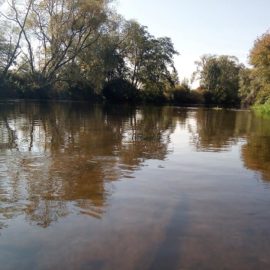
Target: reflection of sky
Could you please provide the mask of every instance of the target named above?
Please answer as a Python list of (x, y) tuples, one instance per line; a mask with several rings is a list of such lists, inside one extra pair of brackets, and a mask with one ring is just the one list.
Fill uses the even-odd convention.
[[(12, 119), (11, 115), (3, 118), (8, 120), (0, 122), (4, 130), (3, 144), (11, 153), (3, 152), (1, 162), (5, 167), (2, 171), (4, 189), (15, 186), (14, 198), (10, 197), (10, 206), (16, 198), (26, 199), (29, 192), (32, 204), (27, 211), (28, 215), (32, 215), (34, 220), (39, 220), (47, 207), (53, 210), (51, 215), (47, 215), (43, 226), (48, 226), (48, 221), (55, 221), (55, 217), (66, 215), (66, 207), (59, 206), (57, 200), (72, 201), (85, 213), (99, 217), (101, 213), (100, 209), (105, 207), (108, 198), (113, 194), (112, 187), (117, 180), (124, 179), (135, 179), (138, 171), (145, 171), (144, 167), (160, 171), (167, 170), (168, 177), (173, 173), (183, 179), (208, 179), (212, 177), (218, 181), (221, 172), (227, 177), (233, 178), (243, 170), (243, 159), (239, 159), (240, 151), (248, 138), (245, 139), (252, 114), (245, 112), (214, 110), (189, 108), (165, 107), (153, 110), (139, 109), (128, 117), (108, 115), (108, 117), (95, 118), (90, 114), (82, 114), (79, 119), (71, 117), (70, 121), (64, 121), (62, 112), (55, 115), (52, 107), (51, 114), (45, 115), (43, 120), (35, 120), (27, 115)], [(254, 165), (254, 158), (251, 154), (247, 168), (251, 166), (252, 170), (263, 170), (266, 168)], [(247, 153), (252, 154), (253, 148), (248, 147)], [(21, 206), (12, 212), (21, 212)], [(59, 208), (64, 213), (53, 212)], [(8, 141), (12, 138), (16, 142), (12, 144)], [(41, 201), (33, 200), (37, 195)], [(151, 177), (157, 173), (151, 171)], [(68, 112), (68, 106), (63, 112)], [(15, 131), (13, 137), (11, 130)], [(99, 125), (93, 126), (98, 121)], [(6, 192), (9, 197), (11, 192)], [(96, 179), (93, 183), (90, 179)], [(48, 205), (43, 204), (48, 201)], [(257, 145), (255, 140), (253, 144)]]
[(242, 62), (246, 63), (249, 51), (252, 46), (255, 39), (269, 28), (269, 20), (270, 0), (247, 1), (245, 0), (221, 0), (223, 1), (209, 0), (202, 1), (194, 0), (185, 1), (173, 0), (169, 0), (165, 2), (160, 0), (150, 0), (146, 1), (140, 0), (118, 0), (118, 8), (119, 12), (129, 19), (134, 18), (144, 25), (148, 26), (151, 33), (158, 36), (168, 36), (172, 38), (176, 48), (181, 54), (176, 60), (176, 65), (179, 71), (181, 78), (186, 77), (190, 77), (195, 68), (194, 63), (202, 54), (225, 54), (237, 56)]
[[(262, 183), (260, 173), (269, 168), (269, 130), (264, 128), (269, 126), (269, 122), (262, 122), (247, 112), (165, 107), (153, 110), (146, 108), (137, 111), (136, 123), (134, 123), (135, 113), (124, 116), (109, 114), (105, 122), (104, 111), (86, 111), (74, 110), (65, 122), (70, 108), (67, 104), (62, 107), (53, 107), (41, 116), (43, 120), (33, 122), (33, 111), (17, 120), (16, 114), (0, 114), (4, 121), (0, 121), (2, 132), (12, 137), (5, 120), (9, 118), (9, 127), (16, 130), (18, 150), (4, 137), (0, 137), (0, 146), (2, 141), (10, 153), (0, 150), (0, 263), (8, 269), (85, 269), (123, 269), (195, 269), (199, 265), (208, 270), (210, 264), (216, 270), (222, 265), (227, 269), (246, 269), (251, 257), (259, 267), (251, 269), (269, 269), (269, 229), (270, 211), (269, 181)], [(258, 147), (267, 149), (263, 155), (256, 155)], [(27, 151), (33, 133), (33, 149)], [(44, 153), (42, 146), (48, 143), (48, 152)], [(59, 132), (54, 132), (56, 121), (59, 125)], [(62, 137), (50, 144), (52, 138)], [(74, 140), (69, 140), (72, 133)]]
[[(46, 137), (44, 131), (42, 127), (36, 123), (35, 124), (37, 125), (33, 126), (33, 131), (32, 146), (31, 151), (33, 153), (40, 153), (44, 152), (44, 143), (46, 139)], [(31, 138), (28, 138), (23, 131), (24, 130), (19, 129), (17, 133), (17, 142), (20, 152), (28, 152), (30, 147), (29, 145)], [(27, 127), (28, 124), (25, 125), (27, 126), (22, 126), (22, 128)], [(15, 128), (12, 129), (15, 130)]]

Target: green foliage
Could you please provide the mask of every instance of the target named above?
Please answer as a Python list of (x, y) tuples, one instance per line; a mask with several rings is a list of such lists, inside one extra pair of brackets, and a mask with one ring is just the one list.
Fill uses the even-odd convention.
[(153, 91), (158, 93), (157, 89), (163, 88), (163, 90), (169, 85), (174, 85), (178, 80), (176, 71), (174, 65), (173, 57), (179, 53), (174, 48), (172, 41), (168, 37), (156, 38), (150, 34), (145, 26), (142, 26), (138, 23), (134, 21), (128, 21), (125, 26), (124, 31), (126, 34), (126, 38), (122, 45), (123, 47), (123, 59), (125, 59), (128, 67), (129, 67), (127, 77), (135, 87), (149, 91), (153, 88)]
[(270, 53), (270, 32), (267, 32), (264, 34), (256, 40), (252, 49), (250, 53), (250, 62), (256, 69), (262, 77), (263, 78), (268, 82), (270, 81), (270, 57), (269, 59)]
[(109, 101), (114, 102), (133, 102), (138, 101), (139, 97), (139, 93), (138, 91), (129, 81), (121, 79), (117, 79), (112, 81), (111, 81), (107, 84), (105, 86), (102, 92), (103, 96)]
[[(16, 1), (12, 1), (6, 14), (0, 18), (0, 25), (13, 25), (8, 29), (12, 42), (6, 42), (4, 35), (0, 35), (0, 73), (3, 69), (6, 77), (13, 73), (12, 83), (6, 78), (2, 80), (6, 83), (1, 82), (2, 89), (7, 89), (6, 84), (15, 85), (22, 98), (45, 98), (95, 99), (103, 94), (110, 100), (127, 101), (138, 100), (140, 88), (140, 97), (146, 101), (151, 100), (164, 100), (166, 90), (174, 86), (178, 81), (178, 76), (174, 66), (173, 58), (177, 53), (171, 40), (167, 37), (157, 38), (150, 34), (147, 28), (134, 21), (127, 21), (117, 14), (112, 7), (110, 0), (91, 0), (87, 1), (75, 0), (28, 0), (25, 6)], [(8, 95), (4, 90), (2, 96)]]
[(205, 89), (200, 92), (202, 94), (204, 102), (206, 105), (210, 105), (210, 106), (214, 104), (215, 104), (214, 96), (212, 92), (208, 90), (205, 90)]
[(202, 88), (204, 88), (207, 92), (211, 93), (211, 98), (209, 98), (209, 102), (219, 105), (235, 105), (239, 103), (238, 88), (239, 90), (239, 73), (243, 67), (238, 62), (237, 58), (230, 56), (225, 56), (205, 55), (199, 60), (201, 61), (196, 62), (197, 66), (197, 71), (193, 74), (193, 79), (198, 79)]
[(186, 82), (179, 84), (178, 75), (174, 65), (174, 58), (178, 53), (169, 37), (154, 37), (146, 27), (133, 20), (126, 20), (114, 11), (111, 0), (28, 0), (23, 6), (20, 1), (11, 1), (0, 17), (0, 98), (14, 98), (12, 97), (27, 98), (54, 99), (54, 98), (95, 100), (104, 97), (110, 101), (129, 102), (141, 101), (160, 104), (166, 102), (177, 104), (237, 105), (241, 102), (244, 107), (254, 104), (262, 104), (270, 102), (270, 32), (266, 33), (256, 40), (250, 54), (250, 62), (254, 68), (244, 68), (234, 56), (228, 56), (204, 55), (197, 63), (197, 69), (193, 77), (200, 81), (200, 90), (192, 91)]
[(270, 103), (267, 104), (255, 105), (252, 107), (256, 114), (257, 115), (261, 117), (269, 119), (270, 117)]
[(157, 105), (163, 104), (168, 101), (167, 97), (163, 89), (157, 87), (153, 85), (154, 86), (150, 86), (146, 89), (140, 92), (140, 98), (144, 103), (159, 104)]
[(19, 76), (11, 73), (9, 73), (4, 76), (3, 74), (0, 74), (0, 97), (1, 99), (6, 98), (11, 98), (9, 99), (16, 98), (21, 98), (22, 96), (22, 84), (24, 84), (24, 80)]
[(74, 84), (68, 88), (68, 96), (64, 95), (65, 98), (75, 100), (98, 100), (98, 97), (91, 85), (87, 84), (87, 82), (82, 81), (80, 82), (76, 82), (78, 83)]
[(190, 99), (191, 103), (189, 104), (201, 104), (199, 105), (205, 104), (205, 99), (201, 92), (200, 92), (196, 90), (192, 90), (190, 93)]
[(190, 104), (191, 102), (190, 98), (191, 96), (191, 90), (188, 84), (183, 83), (183, 84), (176, 86), (175, 89), (172, 90), (172, 99), (174, 103), (183, 104)]
[(255, 103), (259, 92), (260, 90), (260, 83), (259, 79), (255, 76), (254, 71), (253, 69), (245, 68), (244, 68), (240, 71), (239, 78), (239, 95), (241, 99), (242, 106), (246, 107), (251, 105)]
[(253, 77), (251, 82), (253, 83), (252, 88), (256, 93), (256, 103), (262, 104), (270, 102), (270, 32), (267, 32), (256, 40), (252, 49), (250, 53), (250, 62), (254, 67), (251, 72)]
[(181, 105), (202, 104), (204, 103), (204, 99), (202, 94), (198, 91), (196, 90), (192, 90), (186, 81), (183, 81), (182, 83), (178, 85), (170, 91), (171, 93), (170, 99), (172, 103)]

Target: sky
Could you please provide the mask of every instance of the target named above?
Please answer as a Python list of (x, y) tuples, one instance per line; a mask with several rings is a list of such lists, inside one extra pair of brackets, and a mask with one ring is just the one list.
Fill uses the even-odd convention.
[(192, 74), (196, 69), (194, 62), (200, 58), (203, 54), (234, 55), (244, 64), (248, 64), (248, 54), (256, 39), (270, 28), (270, 0), (165, 0), (117, 0), (116, 7), (119, 13), (123, 15), (126, 19), (135, 19), (143, 25), (147, 26), (150, 33), (157, 37), (166, 36), (170, 37), (180, 55), (175, 58), (175, 64), (179, 74), (180, 80), (186, 78), (190, 79)]

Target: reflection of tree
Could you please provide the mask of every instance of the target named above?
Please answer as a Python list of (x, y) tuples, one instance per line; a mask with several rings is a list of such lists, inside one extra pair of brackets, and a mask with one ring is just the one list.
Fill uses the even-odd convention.
[(250, 115), (248, 111), (239, 113), (239, 112), (231, 110), (216, 110), (198, 109), (196, 117), (196, 127), (193, 131), (192, 142), (195, 146), (198, 151), (213, 151), (217, 152), (227, 150), (241, 138), (245, 136), (248, 129), (250, 120)]
[(168, 146), (170, 135), (174, 130), (176, 124), (175, 109), (167, 107), (159, 108), (143, 108), (90, 106), (86, 104), (50, 104), (20, 103), (1, 106), (0, 123), (1, 127), (0, 148), (1, 165), (5, 166), (5, 170), (1, 171), (0, 190), (1, 212), (3, 220), (8, 219), (24, 213), (29, 221), (44, 227), (74, 211), (100, 218), (102, 214), (108, 197), (111, 193), (106, 183), (131, 174), (135, 169), (139, 168), (145, 159), (164, 159), (168, 152)]
[(91, 106), (87, 104), (75, 103), (40, 104), (32, 103), (13, 103), (0, 106), (0, 228), (4, 227), (8, 221), (19, 215), (25, 215), (27, 220), (42, 227), (46, 227), (60, 218), (77, 212), (97, 218), (101, 218), (108, 199), (112, 192), (108, 183), (124, 177), (132, 177), (132, 173), (141, 167), (144, 161), (148, 159), (165, 159), (169, 150), (170, 136), (174, 131), (177, 124), (184, 129), (188, 128), (191, 133), (191, 142), (198, 151), (219, 151), (226, 150), (240, 139), (245, 137), (247, 144), (242, 147), (242, 156), (246, 167), (262, 173), (263, 179), (270, 180), (270, 143), (269, 139), (270, 127), (268, 120), (260, 120), (248, 112), (209, 110), (204, 109), (192, 110), (169, 107), (146, 107), (136, 108), (121, 106)]
[(254, 118), (254, 121), (252, 123), (252, 132), (247, 138), (247, 143), (243, 146), (242, 151), (242, 156), (244, 163), (247, 168), (257, 172), (261, 173), (263, 180), (270, 181), (270, 129), (269, 120), (264, 119), (260, 118)]
[(214, 110), (198, 109), (196, 116), (196, 125), (194, 129), (190, 128), (192, 135), (192, 142), (198, 151), (214, 151), (218, 152), (230, 149), (230, 147), (238, 142), (242, 138), (248, 142), (242, 147), (242, 158), (246, 167), (249, 169), (260, 172), (264, 180), (270, 180), (270, 129), (269, 120), (260, 118), (247, 111), (242, 111), (242, 112), (230, 110)]

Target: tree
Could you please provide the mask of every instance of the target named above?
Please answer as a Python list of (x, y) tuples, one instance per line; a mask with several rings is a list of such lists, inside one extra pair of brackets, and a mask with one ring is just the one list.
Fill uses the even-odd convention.
[(205, 55), (201, 57), (200, 61), (196, 62), (197, 67), (197, 71), (193, 75), (193, 80), (198, 79), (202, 88), (204, 88), (207, 92), (211, 94), (211, 102), (215, 104), (228, 104), (239, 104), (238, 88), (239, 90), (239, 72), (243, 67), (238, 61), (237, 57), (222, 55), (223, 56), (209, 55)]
[(122, 50), (126, 64), (129, 68), (129, 78), (133, 86), (146, 90), (152, 88), (160, 90), (165, 88), (168, 83), (175, 85), (177, 78), (173, 59), (178, 53), (174, 48), (172, 41), (168, 37), (156, 38), (149, 33), (146, 27), (141, 25), (135, 21), (127, 21), (124, 31), (126, 33), (126, 37), (122, 44), (123, 49)]
[[(5, 1), (9, 8), (9, 13), (8, 11), (6, 15), (4, 12), (0, 12), (1, 19), (6, 19), (0, 22), (5, 25), (1, 27), (9, 29), (8, 36), (9, 42), (7, 42), (7, 38), (5, 38), (5, 46), (6, 50), (5, 55), (5, 59), (3, 69), (3, 76), (5, 77), (11, 67), (15, 62), (18, 57), (22, 52), (21, 48), (23, 36), (27, 42), (29, 54), (33, 57), (33, 51), (31, 51), (30, 41), (27, 36), (26, 31), (26, 26), (32, 6), (34, 0), (26, 0), (26, 2), (20, 3), (20, 6), (23, 6), (23, 10), (19, 9), (15, 0), (10, 1)], [(11, 27), (7, 27), (7, 20), (11, 25)], [(15, 29), (18, 28), (18, 31)]]
[(244, 68), (240, 71), (239, 76), (239, 95), (241, 99), (241, 102), (244, 107), (249, 106), (255, 103), (258, 93), (260, 90), (260, 83), (258, 79), (255, 75), (253, 69), (249, 68)]
[(9, 43), (5, 37), (3, 33), (0, 32), (0, 71), (2, 74), (7, 65), (8, 59), (9, 59), (10, 49), (11, 47)]
[(6, 35), (2, 32), (0, 32), (0, 97), (3, 98), (12, 98), (16, 97), (16, 92), (15, 88), (13, 84), (13, 78), (10, 73), (6, 73), (8, 72), (7, 66), (9, 65), (9, 61), (14, 50), (14, 45), (12, 42), (12, 40), (8, 40)]
[[(123, 80), (127, 79), (128, 68), (123, 58), (123, 56), (121, 44), (125, 38), (124, 34), (122, 32), (122, 27), (125, 21), (122, 17), (115, 13), (111, 11), (107, 19), (106, 25), (107, 31), (102, 33), (97, 41), (90, 48), (85, 50), (80, 53), (76, 61), (77, 69), (76, 69), (80, 74), (81, 79), (89, 82), (95, 89), (99, 95), (104, 86), (113, 81), (119, 79)], [(70, 74), (74, 73), (74, 68), (72, 68), (73, 72), (70, 69), (68, 72), (70, 78)]]
[[(0, 71), (9, 80), (11, 78), (18, 87), (20, 94), (29, 97), (64, 97), (73, 96), (80, 97), (77, 92), (83, 92), (90, 97), (86, 92), (91, 88), (91, 93), (100, 95), (104, 86), (113, 85), (114, 89), (120, 81), (122, 86), (128, 84), (131, 90), (138, 89), (151, 94), (163, 98), (165, 90), (171, 88), (178, 82), (178, 76), (174, 64), (174, 56), (178, 54), (173, 45), (172, 41), (168, 37), (156, 38), (149, 33), (147, 28), (134, 21), (127, 21), (115, 12), (111, 5), (112, 0), (5, 0), (5, 7), (0, 12), (0, 25), (9, 25), (8, 31), (0, 37)], [(10, 88), (14, 88), (12, 83)], [(27, 91), (29, 95), (25, 95)]]
[(59, 74), (61, 69), (66, 65), (76, 61), (76, 59), (81, 52), (91, 47), (98, 39), (103, 31), (107, 31), (103, 27), (107, 17), (108, 0), (93, 0), (89, 1), (81, 0), (28, 0), (27, 4), (22, 6), (18, 1), (13, 0), (9, 3), (10, 11), (9, 17), (4, 14), (6, 19), (10, 21), (20, 29), (18, 39), (12, 56), (9, 62), (13, 63), (19, 47), (21, 47), (25, 62), (21, 61), (22, 66), (28, 65), (30, 73), (37, 84), (46, 84), (51, 85), (60, 80)]
[(253, 76), (256, 80), (258, 88), (259, 88), (257, 92), (256, 98), (256, 102), (261, 103), (266, 103), (270, 102), (270, 33), (269, 31), (265, 33), (255, 41), (254, 45), (250, 53), (250, 63), (253, 65), (254, 69), (252, 70)]

